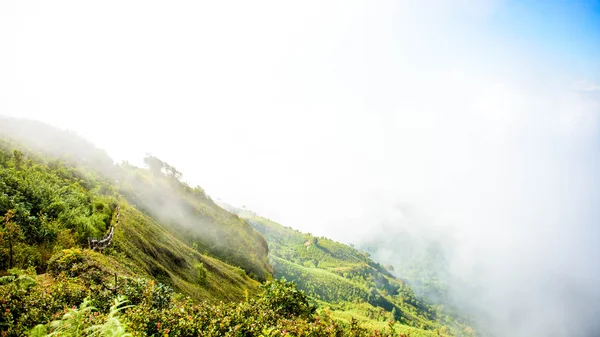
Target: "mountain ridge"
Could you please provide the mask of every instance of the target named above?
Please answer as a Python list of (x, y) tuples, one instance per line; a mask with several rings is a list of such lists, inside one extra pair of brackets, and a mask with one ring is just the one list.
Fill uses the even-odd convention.
[[(175, 334), (239, 335), (236, 331), (244, 331), (247, 336), (282, 336), (293, 330), (298, 335), (327, 335), (384, 336), (410, 333), (414, 336), (447, 335), (449, 331), (430, 308), (415, 303), (410, 288), (365, 253), (323, 237), (319, 238), (286, 229), (263, 218), (248, 218), (246, 213), (235, 214), (214, 202), (200, 186), (192, 187), (181, 180), (181, 172), (152, 155), (145, 157), (146, 168), (138, 168), (127, 163), (115, 164), (106, 153), (78, 136), (38, 122), (0, 117), (0, 215), (4, 215), (0, 233), (0, 296), (10, 300), (0, 303), (0, 330), (10, 337), (32, 333), (36, 324), (43, 323), (42, 329), (56, 329), (50, 321), (63, 314), (84, 310), (89, 303), (97, 308), (100, 320), (108, 319), (111, 301), (127, 296), (133, 307), (123, 312), (124, 324), (144, 335)], [(111, 244), (100, 252), (89, 250), (89, 239), (102, 237), (113, 228)], [(273, 229), (277, 235), (287, 234), (285, 241), (273, 241), (267, 229)], [(298, 285), (276, 280), (285, 275)], [(393, 297), (403, 295), (401, 303)], [(310, 302), (302, 290), (312, 297)]]

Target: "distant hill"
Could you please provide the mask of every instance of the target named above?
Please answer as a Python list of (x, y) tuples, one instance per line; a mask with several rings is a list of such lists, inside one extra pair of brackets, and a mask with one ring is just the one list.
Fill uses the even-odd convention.
[(238, 217), (226, 211), (212, 201), (200, 187), (193, 188), (182, 182), (173, 176), (127, 165), (123, 165), (119, 177), (118, 190), (132, 203), (162, 224), (172, 234), (180, 240), (200, 253), (212, 256), (244, 270), (253, 278), (260, 281), (264, 281), (271, 278), (271, 267), (267, 260), (268, 246), (264, 237), (245, 222)]
[(397, 278), (382, 265), (372, 260), (367, 252), (360, 251), (350, 246), (322, 237), (318, 237), (286, 227), (248, 211), (223, 204), (223, 206), (244, 219), (267, 238), (270, 249), (269, 254), (275, 278), (283, 277), (287, 280), (297, 283), (298, 287), (314, 298), (331, 306), (335, 316), (340, 318), (361, 317), (375, 327), (382, 321), (394, 319), (407, 326), (418, 328), (418, 332), (414, 330), (410, 331), (405, 327), (399, 327), (400, 332), (427, 335), (431, 332), (450, 331), (457, 335), (469, 335), (466, 331), (470, 331), (467, 325), (444, 315), (435, 307), (430, 305), (415, 295), (410, 286), (404, 281)]
[(106, 176), (113, 176), (116, 172), (116, 167), (113, 161), (104, 150), (100, 149), (86, 139), (71, 131), (66, 131), (38, 121), (0, 116), (0, 138), (8, 138), (18, 142), (21, 145), (31, 150), (40, 152), (54, 159), (58, 159), (75, 166), (94, 171)]

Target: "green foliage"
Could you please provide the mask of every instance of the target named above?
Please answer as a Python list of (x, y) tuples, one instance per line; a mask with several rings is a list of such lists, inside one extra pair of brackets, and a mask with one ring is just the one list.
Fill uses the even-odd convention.
[(198, 263), (197, 265), (196, 263), (196, 279), (198, 283), (202, 285), (203, 284), (206, 282), (207, 272), (207, 271), (203, 264), (202, 263)]
[(24, 287), (17, 282), (11, 282), (0, 286), (0, 330), (6, 336), (21, 336), (25, 335), (27, 331), (37, 324), (44, 322), (48, 322), (52, 319), (58, 317), (65, 307), (75, 305), (83, 300), (87, 291), (85, 286), (80, 282), (76, 282), (66, 279), (60, 279), (60, 283), (54, 283), (51, 285), (42, 286), (39, 282), (32, 286), (28, 287)]
[[(82, 311), (90, 311), (92, 307), (97, 310), (87, 323), (76, 323), (80, 326), (90, 327), (107, 319), (102, 331), (106, 330), (117, 331), (123, 330), (115, 320), (115, 305), (108, 307), (117, 298), (121, 304), (123, 298), (127, 297), (132, 305), (142, 306), (154, 311), (165, 310), (173, 300), (174, 296), (173, 289), (163, 284), (158, 284), (152, 280), (141, 278), (125, 276), (118, 276), (115, 283), (111, 283), (112, 275), (96, 277), (90, 277), (86, 275), (68, 276), (63, 271), (54, 278), (47, 274), (40, 276), (35, 281), (35, 271), (31, 269), (27, 271), (14, 271), (11, 279), (4, 282), (0, 286), (0, 332), (4, 332), (8, 336), (20, 336), (39, 323), (45, 324), (66, 314), (63, 318), (63, 322), (67, 325), (73, 325), (81, 316)], [(44, 331), (62, 330), (55, 323), (47, 326)], [(85, 305), (79, 311), (71, 309), (83, 301)], [(76, 259), (85, 261), (89, 258), (84, 255), (84, 259)], [(83, 263), (78, 261), (74, 265)]]
[[(244, 298), (246, 290), (256, 294), (259, 283), (239, 273), (239, 269), (215, 258), (204, 255), (184, 244), (152, 218), (125, 203), (120, 203), (121, 220), (115, 231), (114, 245), (107, 253), (115, 256), (121, 265), (127, 266), (133, 272), (166, 284), (198, 301), (202, 300), (215, 301), (221, 300), (234, 301)], [(201, 263), (206, 270), (206, 275), (204, 283), (198, 284), (198, 272), (196, 265)]]
[(0, 243), (2, 246), (2, 255), (8, 255), (8, 268), (13, 268), (14, 265), (15, 249), (24, 238), (24, 236), (20, 226), (11, 220), (14, 219), (15, 211), (11, 209), (6, 212), (3, 218), (3, 226), (0, 232)]
[[(70, 309), (63, 315), (62, 319), (54, 321), (49, 324), (52, 332), (47, 335), (51, 336), (58, 336), (75, 337), (88, 335), (89, 325), (91, 323), (90, 314), (95, 308), (90, 305), (90, 301), (85, 299), (79, 308)], [(35, 329), (35, 334), (39, 333), (40, 329)]]
[(92, 331), (92, 336), (115, 337), (125, 337), (132, 336), (131, 333), (127, 333), (125, 324), (121, 322), (119, 315), (122, 310), (128, 308), (128, 306), (123, 306), (128, 300), (124, 297), (118, 297), (114, 301), (114, 303), (111, 307), (106, 319), (104, 323), (99, 325), (95, 325), (90, 328), (91, 333)]
[[(15, 267), (25, 268), (33, 265), (40, 271), (45, 270), (47, 261), (56, 245), (85, 245), (89, 236), (101, 236), (107, 229), (112, 216), (114, 199), (106, 182), (93, 174), (87, 174), (44, 156), (24, 149), (19, 150), (10, 150), (18, 145), (8, 141), (0, 141), (0, 206), (0, 214), (6, 214), (2, 226), (0, 270)], [(104, 190), (110, 194), (100, 194), (99, 190)], [(20, 163), (27, 159), (27, 165)], [(16, 151), (20, 154), (15, 157)], [(60, 248), (72, 248), (63, 246)]]
[(179, 180), (180, 173), (168, 164), (155, 157), (149, 156), (145, 160), (150, 170), (146, 170), (123, 164), (120, 179), (120, 192), (133, 204), (156, 221), (160, 222), (169, 233), (181, 241), (194, 248), (200, 253), (207, 254), (234, 266), (238, 266), (259, 281), (264, 281), (271, 278), (271, 269), (268, 263), (268, 246), (263, 236), (238, 217), (226, 211), (213, 202), (200, 187), (193, 188)]
[[(293, 284), (282, 281), (270, 281), (263, 285), (258, 296), (237, 303), (227, 302), (211, 303), (207, 302), (195, 303), (190, 299), (175, 295), (165, 286), (143, 278), (120, 277), (116, 293), (97, 287), (94, 282), (77, 277), (69, 278), (63, 272), (55, 279), (45, 279), (26, 289), (20, 288), (13, 282), (0, 286), (0, 298), (7, 299), (0, 302), (0, 330), (4, 336), (154, 336), (162, 335), (177, 336), (287, 336), (392, 336), (393, 334), (362, 327), (358, 322), (348, 324), (335, 320), (325, 311), (316, 312), (315, 307), (309, 303), (308, 297)], [(98, 306), (97, 303), (112, 303), (112, 307)], [(125, 296), (129, 296), (129, 306), (123, 306)]]
[(322, 237), (318, 239), (310, 234), (304, 234), (261, 217), (247, 211), (231, 208), (234, 213), (246, 220), (267, 238), (270, 248), (270, 260), (274, 270), (274, 276), (278, 278), (283, 277), (294, 282), (309, 295), (330, 308), (334, 317), (350, 323), (352, 317), (357, 317), (374, 329), (386, 328), (379, 325), (389, 320), (398, 321), (398, 326), (404, 329), (410, 326), (422, 331), (434, 331), (446, 325), (452, 326), (455, 333), (464, 329), (464, 325), (456, 322), (452, 317), (441, 315), (439, 310), (416, 296), (409, 285), (393, 276), (387, 268), (371, 260), (366, 252), (362, 252), (352, 247)]
[[(235, 304), (229, 303), (210, 304), (204, 303), (194, 304), (190, 301), (180, 300), (174, 300), (169, 307), (161, 311), (150, 310), (143, 306), (136, 306), (127, 311), (123, 317), (136, 335), (149, 336), (153, 335), (190, 336), (198, 335), (207, 336), (358, 336), (371, 336), (374, 331), (362, 328), (356, 324), (352, 326), (338, 323), (325, 313), (316, 314), (313, 307), (309, 305), (307, 297), (292, 284), (281, 281), (268, 282), (262, 288), (262, 292), (257, 298)], [(387, 334), (375, 333), (376, 336), (390, 336)]]
[[(181, 181), (181, 172), (155, 157), (146, 158), (150, 171), (126, 165), (115, 166), (106, 154), (72, 134), (65, 134), (36, 123), (20, 122), (0, 117), (0, 132), (20, 141), (0, 138), (0, 215), (4, 215), (0, 234), (0, 336), (47, 335), (82, 335), (125, 336), (129, 330), (133, 335), (210, 336), (382, 336), (387, 320), (397, 318), (401, 323), (414, 325), (413, 336), (427, 336), (443, 323), (435, 311), (418, 300), (407, 285), (393, 277), (387, 269), (369, 259), (368, 254), (334, 241), (290, 230), (265, 219), (243, 215), (257, 230), (238, 216), (225, 211), (211, 200), (200, 187), (192, 188)], [(115, 228), (113, 244), (101, 254), (86, 249), (89, 237), (102, 237), (112, 224)], [(268, 241), (276, 269), (275, 274), (296, 282), (300, 286), (272, 280)], [(132, 306), (118, 311), (119, 305), (109, 305), (125, 295)], [(300, 289), (304, 289), (315, 301), (332, 309), (317, 309)], [(396, 324), (396, 332), (409, 331), (409, 326)], [(258, 281), (267, 281), (260, 289)], [(16, 130), (31, 130), (22, 134)], [(358, 316), (360, 323), (350, 318)]]
[(13, 149), (13, 155), (15, 163), (15, 167), (18, 169), (20, 168), (22, 163), (23, 153), (20, 151), (15, 149), (14, 151)]
[(331, 303), (336, 303), (342, 301), (367, 301), (369, 296), (367, 289), (363, 286), (330, 272), (315, 268), (308, 268), (300, 266), (274, 256), (272, 259), (276, 276), (292, 280), (297, 283), (299, 287), (317, 299)]
[(63, 250), (55, 255), (49, 260), (48, 267), (48, 272), (55, 276), (61, 273), (65, 273), (71, 277), (78, 276), (81, 269), (86, 269), (89, 264), (84, 264), (84, 256), (81, 249), (75, 248)]
[[(92, 314), (97, 309), (92, 306), (90, 299), (85, 299), (79, 307), (70, 309), (63, 315), (62, 319), (53, 321), (47, 325), (38, 325), (31, 330), (30, 337), (57, 336), (71, 337), (88, 336), (117, 337), (122, 337), (131, 336), (131, 334), (126, 332), (126, 328), (119, 318), (120, 311), (125, 308), (123, 304), (128, 301), (123, 297), (117, 297), (110, 309), (110, 311), (106, 317)], [(94, 324), (96, 322), (100, 323)]]
[(302, 291), (298, 290), (295, 284), (291, 283), (286, 283), (284, 278), (280, 281), (268, 281), (261, 286), (263, 296), (259, 300), (261, 304), (270, 308), (276, 312), (276, 314), (286, 316), (291, 316), (308, 317), (315, 312), (316, 308), (310, 305), (306, 296)]
[(14, 283), (19, 289), (23, 290), (27, 290), (37, 284), (36, 280), (34, 279), (35, 275), (35, 270), (31, 268), (27, 270), (11, 269), (8, 271), (9, 275), (4, 276), (0, 277), (0, 285), (5, 285), (10, 283)]
[(281, 225), (246, 211), (234, 209), (232, 211), (245, 220), (258, 231), (264, 235), (268, 242), (271, 256), (276, 256), (299, 265), (306, 265), (333, 271), (339, 271), (345, 268), (352, 268), (366, 265), (376, 273), (387, 276), (392, 276), (386, 268), (368, 258), (364, 253), (344, 244), (323, 237), (319, 238), (315, 237), (310, 234), (306, 234)]
[[(102, 272), (113, 273), (115, 268), (128, 275), (135, 273), (164, 283), (198, 300), (238, 300), (244, 298), (245, 292), (256, 293), (258, 284), (239, 271), (236, 266), (243, 266), (264, 278), (271, 277), (266, 271), (266, 243), (244, 239), (244, 247), (259, 246), (255, 253), (243, 254), (241, 248), (237, 254), (226, 254), (231, 266), (218, 259), (202, 255), (207, 250), (201, 247), (194, 250), (181, 241), (188, 237), (184, 234), (179, 239), (160, 222), (128, 204), (117, 191), (113, 180), (96, 174), (102, 169), (84, 168), (79, 161), (77, 169), (68, 162), (35, 152), (11, 140), (0, 140), (0, 215), (7, 214), (7, 221), (0, 222), (0, 273), (12, 267), (24, 268), (35, 267), (38, 273), (50, 272), (55, 276), (63, 272), (70, 277), (80, 276), (97, 279)], [(87, 247), (89, 237), (102, 237), (116, 220), (116, 205), (120, 205), (120, 223), (116, 225), (113, 243), (104, 253), (114, 259), (110, 264), (102, 263), (100, 255), (92, 255), (81, 248)], [(195, 266), (201, 262), (206, 270), (205, 281), (199, 285)], [(190, 196), (208, 201), (200, 189), (189, 189)], [(226, 225), (220, 214), (213, 224), (217, 227)], [(20, 152), (20, 169), (16, 168), (15, 149)], [(220, 237), (219, 241), (226, 247), (232, 242)], [(261, 237), (241, 220), (237, 219), (240, 225), (244, 225), (256, 235)], [(222, 210), (228, 219), (233, 219), (230, 214)], [(195, 218), (199, 219), (201, 215), (191, 215), (190, 219)], [(220, 249), (210, 250), (217, 256)], [(87, 164), (94, 163), (88, 156)], [(232, 231), (227, 237), (236, 237)], [(120, 172), (113, 167), (113, 174)], [(176, 173), (174, 168), (168, 172)], [(89, 153), (95, 152), (91, 147)], [(170, 180), (169, 184), (177, 182)]]

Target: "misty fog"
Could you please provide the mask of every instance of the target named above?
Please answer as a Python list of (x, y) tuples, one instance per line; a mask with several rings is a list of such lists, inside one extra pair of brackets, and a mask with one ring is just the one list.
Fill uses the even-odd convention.
[(424, 1), (304, 1), (299, 3), (260, 1), (180, 2), (176, 4), (140, 1), (87, 4), (74, 1), (7, 1), (0, 4), (0, 44), (10, 53), (0, 53), (0, 114), (39, 120), (77, 132), (104, 150), (116, 161), (127, 160), (138, 165), (148, 151), (180, 169), (192, 186), (201, 185), (210, 196), (236, 206), (242, 205), (283, 224), (369, 249), (375, 259), (403, 268), (434, 244), (438, 244), (445, 257), (440, 276), (450, 285), (449, 298), (497, 336), (594, 336), (600, 334), (600, 61), (600, 7), (595, 1), (428, 0)]

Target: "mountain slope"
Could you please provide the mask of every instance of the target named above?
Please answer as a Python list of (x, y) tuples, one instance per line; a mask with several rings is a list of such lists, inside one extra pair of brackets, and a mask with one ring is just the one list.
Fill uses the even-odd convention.
[[(214, 335), (283, 336), (291, 333), (300, 336), (385, 336), (410, 333), (413, 337), (445, 335), (448, 320), (416, 299), (408, 286), (362, 252), (334, 241), (297, 232), (246, 212), (231, 213), (213, 202), (200, 187), (193, 188), (181, 181), (181, 174), (173, 167), (152, 156), (146, 158), (147, 170), (126, 164), (114, 165), (106, 153), (71, 133), (63, 133), (38, 122), (11, 120), (0, 125), (0, 252), (0, 334), (8, 336), (27, 335), (37, 323), (47, 323), (63, 314), (74, 314), (74, 307), (85, 301), (98, 308), (98, 319), (104, 319), (110, 310), (110, 301), (126, 295), (133, 307), (125, 310), (123, 316), (129, 327), (144, 335)], [(296, 286), (273, 281), (270, 261), (275, 268), (275, 276), (295, 281), (314, 298), (321, 308), (311, 307)], [(110, 231), (110, 245), (101, 252), (92, 251), (90, 238), (102, 238)], [(389, 326), (389, 333), (383, 333), (389, 319), (396, 319), (404, 325)], [(37, 133), (30, 140), (20, 128)], [(354, 317), (360, 318), (362, 327), (355, 323)], [(53, 148), (53, 139), (57, 139), (58, 148)]]
[(115, 166), (113, 161), (104, 150), (98, 148), (92, 143), (73, 132), (59, 129), (38, 121), (0, 116), (0, 138), (9, 138), (30, 149), (43, 153), (48, 156), (68, 163), (72, 166), (86, 170), (94, 171), (103, 176), (108, 176), (112, 177), (116, 172), (117, 167)]
[[(268, 248), (265, 239), (244, 221), (224, 210), (207, 197), (200, 187), (192, 188), (181, 180), (181, 174), (172, 167), (156, 158), (148, 156), (149, 169), (143, 169), (124, 163), (116, 166), (110, 157), (103, 151), (74, 133), (61, 130), (40, 122), (0, 116), (0, 138), (4, 138), (6, 145), (5, 150), (10, 152), (17, 147), (28, 153), (35, 153), (49, 165), (63, 165), (72, 177), (82, 184), (91, 181), (103, 184), (95, 187), (83, 185), (88, 189), (96, 188), (107, 190), (134, 205), (140, 210), (152, 218), (172, 235), (204, 255), (208, 255), (242, 269), (253, 278), (260, 281), (270, 279), (271, 269), (267, 259)], [(98, 231), (84, 235), (101, 235)]]
[[(131, 206), (108, 182), (92, 173), (84, 172), (46, 156), (32, 152), (14, 142), (2, 140), (0, 144), (0, 214), (4, 215), (13, 212), (10, 221), (17, 225), (10, 247), (4, 244), (1, 251), (0, 269), (35, 267), (40, 273), (46, 270), (51, 256), (62, 249), (87, 246), (88, 237), (102, 237), (114, 220), (117, 205), (120, 210), (120, 222), (115, 227), (114, 245), (105, 251), (132, 274), (140, 274), (171, 286), (196, 299), (213, 300), (238, 300), (244, 298), (246, 291), (255, 292), (258, 284), (245, 275), (243, 271), (214, 258), (201, 254), (183, 243), (152, 218)], [(206, 279), (200, 283), (196, 280), (197, 266), (201, 262), (207, 271)], [(10, 238), (9, 233), (4, 229), (3, 242)]]
[(208, 197), (200, 187), (192, 188), (175, 177), (158, 172), (139, 168), (128, 165), (122, 165), (120, 173), (118, 187), (120, 192), (139, 209), (158, 221), (172, 234), (187, 245), (204, 254), (213, 256), (230, 264), (242, 268), (253, 278), (262, 281), (270, 279), (271, 268), (267, 260), (268, 248), (267, 243), (263, 236), (241, 219), (218, 206)]
[(361, 252), (354, 248), (323, 237), (318, 238), (283, 226), (246, 210), (223, 205), (249, 223), (266, 237), (270, 248), (270, 258), (276, 278), (283, 277), (294, 282), (311, 296), (330, 305), (334, 316), (339, 318), (362, 317), (377, 327), (380, 320), (395, 319), (404, 324), (398, 328), (406, 332), (409, 326), (418, 328), (419, 333), (425, 335), (433, 332), (450, 330), (456, 335), (461, 335), (468, 327), (452, 318), (442, 315), (434, 308), (415, 296), (409, 285), (393, 276), (386, 268), (370, 259), (367, 253)]

